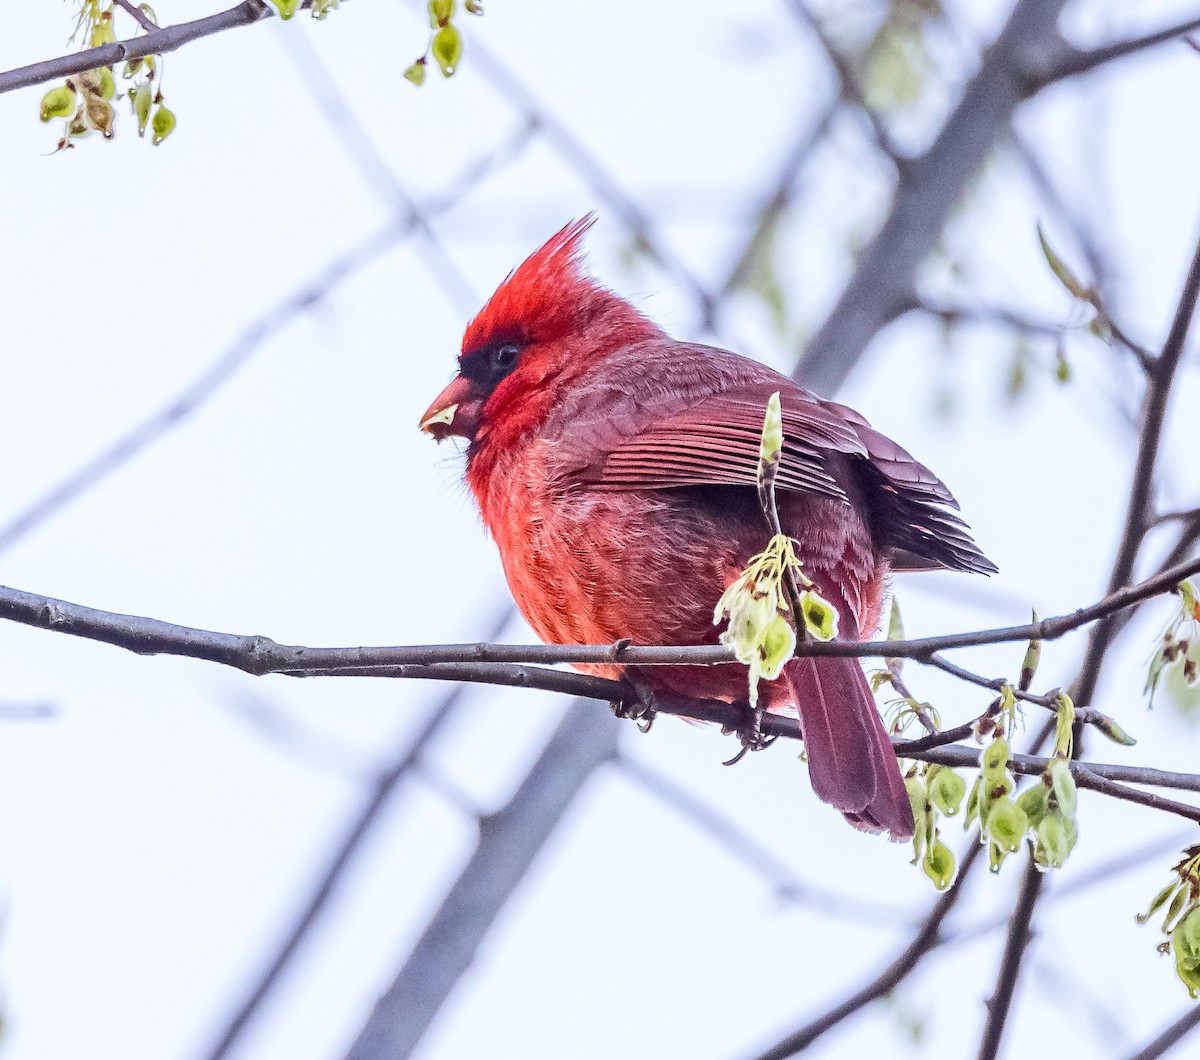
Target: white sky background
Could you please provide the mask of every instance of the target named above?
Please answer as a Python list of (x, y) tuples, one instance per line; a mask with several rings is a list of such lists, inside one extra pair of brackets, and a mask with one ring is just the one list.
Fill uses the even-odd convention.
[[(471, 41), (486, 42), (655, 220), (655, 234), (708, 285), (728, 270), (804, 116), (820, 113), (832, 86), (812, 44), (781, 4), (492, 4), (483, 20), (460, 16), (468, 46), (459, 76), (414, 90), (399, 75), (426, 41), (423, 13), (404, 4), (354, 2), (321, 23), (273, 21), (198, 42), (166, 58), (166, 95), (180, 125), (161, 149), (139, 141), (120, 107), (117, 139), (46, 158), (58, 134), (36, 121), (41, 88), (0, 96), (0, 300), (5, 391), (0, 440), (0, 525), (184, 387), (265, 309), (390, 219), (390, 206), (335, 137), (289, 55), (287, 37), (302, 34), (321, 55), (400, 183), (422, 202), (453, 190), (462, 167), (502, 144), (522, 120), (472, 63)], [(590, 246), (595, 272), (682, 338), (700, 337), (687, 288), (646, 261), (621, 263), (630, 236), (598, 194), (537, 137), (512, 165), (484, 179), (434, 226), (475, 298), (448, 297), (419, 240), (398, 244), (280, 332), (198, 413), (0, 558), (0, 582), (102, 608), (309, 645), (428, 643), (482, 638), (506, 594), (497, 557), (458, 482), (459, 460), (418, 433), (415, 421), (449, 376), (466, 316), (518, 260), (570, 218), (598, 209)], [(442, 693), (435, 685), (381, 681), (257, 679), (192, 661), (153, 658), (13, 625), (0, 625), (0, 701), (53, 703), (53, 720), (0, 722), (0, 962), (5, 1060), (202, 1056), (303, 902), (370, 783)], [(738, 1057), (768, 1043), (881, 969), (935, 894), (906, 849), (855, 833), (808, 791), (804, 768), (784, 746), (724, 770), (734, 746), (711, 729), (661, 720), (645, 738), (629, 726), (624, 748), (726, 813), (804, 879), (899, 911), (894, 923), (852, 922), (774, 899), (770, 884), (614, 770), (596, 776), (506, 912), (426, 1042), (421, 1056)], [(1073, 383), (1054, 384), (1052, 348), (1038, 344), (1025, 401), (1003, 399), (1013, 339), (992, 329), (962, 329), (947, 354), (935, 324), (910, 318), (881, 335), (841, 395), (945, 478), (1001, 575), (898, 578), (910, 635), (1005, 624), (1076, 608), (1101, 594), (1119, 529), (1133, 446), (1118, 409), (1134, 401), (1129, 367), (1086, 336), (1069, 338)], [(1200, 58), (1180, 44), (1050, 92), (1020, 113), (1020, 125), (1065, 196), (1109, 252), (1120, 320), (1153, 347), (1164, 335), (1200, 220), (1200, 145), (1193, 133)], [(1054, 893), (1113, 856), (1159, 837), (1188, 836), (1187, 825), (1083, 793), (1080, 844), (1044, 900), (1005, 1055), (1060, 1044), (1079, 1056), (1119, 1056), (1183, 1011), (1187, 993), (1133, 916), (1166, 881), (1173, 849), (1108, 884), (1059, 901)], [(473, 825), (414, 777), (355, 862), (326, 918), (236, 1054), (247, 1059), (340, 1057), (472, 847)], [(1073, 310), (1038, 255), (1033, 225), (1043, 219), (1061, 252), (1084, 268), (1067, 228), (1002, 152), (951, 225), (946, 246), (962, 274), (933, 262), (925, 274), (930, 293), (1068, 322)], [(800, 181), (801, 205), (783, 231), (778, 270), (798, 330), (818, 324), (886, 203), (886, 170), (873, 162), (858, 124), (845, 118)], [(931, 957), (900, 995), (823, 1040), (816, 1055), (896, 1054), (899, 1013), (922, 1020), (927, 1048), (973, 1053), (1003, 938), (995, 931)], [(484, 689), (430, 757), (484, 809), (505, 801), (566, 704), (558, 697)], [(1146, 715), (1139, 688), (1166, 602), (1137, 623), (1097, 702), (1142, 741), (1133, 750), (1090, 744), (1101, 759), (1196, 771), (1198, 733), (1167, 706)], [(68, 5), (38, 4), (7, 11), (0, 69), (59, 54), (70, 26)], [(1078, 4), (1065, 23), (1081, 42), (1162, 26), (1194, 8), (1166, 3)], [(1164, 449), (1170, 503), (1195, 503), (1195, 357), (1190, 358)], [(724, 341), (784, 369), (795, 359), (755, 297), (741, 295), (723, 318)], [(945, 74), (896, 132), (914, 145), (940, 118), (963, 67), (962, 48), (940, 36), (934, 47)], [(1021, 872), (1015, 857), (998, 878), (977, 873), (951, 931), (1007, 915)], [(986, 706), (984, 694), (910, 667), (909, 682), (954, 725)], [(299, 750), (246, 721), (246, 707), (267, 707), (312, 734)], [(1000, 12), (962, 3), (954, 19), (962, 40), (989, 40)], [(1082, 639), (1046, 647), (1040, 686), (1072, 676)], [(963, 652), (963, 663), (990, 674), (1016, 668), (1020, 648)], [(163, 0), (163, 22), (204, 13)], [(934, 416), (935, 394), (952, 387), (951, 418)]]

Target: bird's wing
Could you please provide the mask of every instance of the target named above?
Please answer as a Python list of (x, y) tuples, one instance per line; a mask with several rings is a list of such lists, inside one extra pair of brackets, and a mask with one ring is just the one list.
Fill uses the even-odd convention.
[[(576, 480), (598, 490), (619, 491), (705, 486), (756, 486), (763, 417), (770, 394), (780, 392), (785, 439), (776, 484), (779, 490), (815, 493), (859, 506), (878, 546), (892, 556), (895, 568), (911, 570), (945, 568), (989, 573), (997, 569), (975, 546), (964, 523), (952, 510), (959, 507), (951, 492), (930, 470), (844, 405), (819, 399), (790, 380), (756, 364), (750, 378), (721, 379), (716, 392), (680, 394), (678, 390), (661, 391), (661, 399), (644, 390), (610, 410), (611, 417), (591, 427), (588, 465), (577, 469)], [(595, 444), (606, 434), (608, 444)]]
[(866, 448), (843, 417), (797, 387), (756, 383), (702, 397), (685, 407), (658, 415), (643, 406), (638, 432), (624, 438), (590, 467), (584, 478), (597, 488), (607, 490), (656, 489), (703, 485), (756, 485), (762, 427), (767, 400), (777, 390), (781, 391), (784, 443), (777, 480), (779, 489), (811, 492), (846, 500), (847, 495), (828, 465), (833, 452), (867, 456)]

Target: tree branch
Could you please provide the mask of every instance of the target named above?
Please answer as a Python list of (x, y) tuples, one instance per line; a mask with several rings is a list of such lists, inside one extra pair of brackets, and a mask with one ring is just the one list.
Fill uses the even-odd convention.
[(1200, 1025), (1200, 1005), (1192, 1004), (1183, 1015), (1155, 1038), (1129, 1057), (1128, 1060), (1155, 1060), (1164, 1055)]
[(73, 54), (0, 73), (0, 93), (44, 83), (105, 66), (113, 66), (127, 60), (173, 51), (193, 41), (230, 29), (249, 25), (274, 15), (273, 9), (262, 0), (245, 0), (237, 5), (222, 12), (189, 22), (163, 27), (133, 38), (83, 50)]
[(1038, 87), (1042, 87), (1064, 79), (1089, 72), (1101, 66), (1130, 55), (1179, 39), (1200, 28), (1200, 16), (1152, 33), (1090, 49), (1077, 49), (1068, 45), (1052, 64), (1034, 74)]
[[(618, 725), (614, 718), (579, 702), (571, 706), (521, 785), (506, 806), (481, 820), (477, 847), (395, 979), (378, 1001), (348, 1055), (347, 1060), (375, 1060), (410, 1056), (455, 985), (471, 965), (477, 949), (498, 914), (526, 874), (539, 851), (592, 773), (616, 756)], [(587, 757), (578, 753), (580, 747), (589, 748)]]
[(995, 989), (988, 1003), (988, 1014), (980, 1043), (979, 1060), (994, 1060), (998, 1052), (1022, 965), (1022, 959), (1031, 938), (1031, 922), (1034, 910), (1043, 888), (1044, 874), (1038, 867), (1034, 858), (1030, 848), (1018, 899), (1011, 918), (1003, 955), (1001, 959)]

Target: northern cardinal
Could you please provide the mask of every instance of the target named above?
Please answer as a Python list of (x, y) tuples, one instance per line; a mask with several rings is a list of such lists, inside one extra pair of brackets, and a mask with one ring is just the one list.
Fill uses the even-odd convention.
[[(466, 479), (499, 552), (516, 603), (534, 630), (547, 643), (714, 644), (713, 605), (771, 536), (755, 490), (763, 411), (772, 392), (781, 393), (785, 441), (776, 487), (782, 529), (794, 538), (804, 573), (839, 613), (839, 638), (862, 638), (877, 631), (890, 570), (995, 571), (970, 538), (951, 494), (935, 475), (847, 407), (821, 399), (766, 366), (728, 351), (672, 339), (631, 304), (598, 284), (583, 270), (581, 242), (591, 217), (564, 227), (507, 277), (465, 330), (457, 375), (422, 416), (421, 428), (438, 440), (454, 435), (468, 440)], [(909, 838), (915, 823), (898, 765), (860, 664), (853, 658), (794, 658), (759, 692), (768, 710), (799, 713), (814, 792), (861, 829)], [(747, 668), (730, 664), (712, 667), (645, 666), (635, 675), (652, 691), (745, 702)], [(579, 667), (616, 678), (622, 666)]]

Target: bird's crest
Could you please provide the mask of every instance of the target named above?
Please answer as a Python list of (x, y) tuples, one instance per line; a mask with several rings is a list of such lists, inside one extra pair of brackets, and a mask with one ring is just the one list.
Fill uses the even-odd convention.
[(599, 306), (613, 296), (588, 275), (584, 266), (583, 237), (595, 222), (595, 215), (590, 213), (561, 229), (508, 275), (465, 330), (462, 349), (464, 355), (500, 340), (527, 342), (550, 340), (574, 331), (593, 316)]

